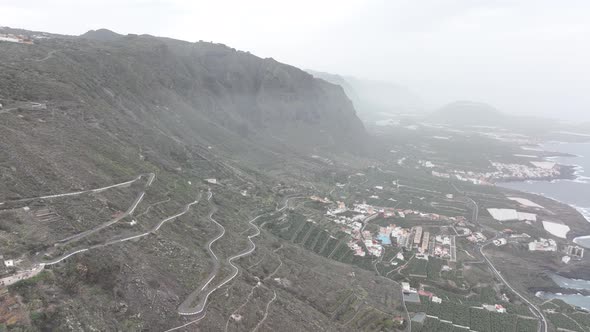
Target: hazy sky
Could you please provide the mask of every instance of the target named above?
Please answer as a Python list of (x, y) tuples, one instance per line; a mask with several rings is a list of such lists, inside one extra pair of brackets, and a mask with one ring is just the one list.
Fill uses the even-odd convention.
[(433, 107), (458, 99), (463, 99), (487, 102), (506, 112), (539, 114), (572, 119), (577, 115), (590, 121), (590, 1), (586, 0), (500, 0), (496, 1), (460, 0), (298, 0), (294, 1), (266, 0), (207, 1), (187, 0), (113, 0), (91, 1), (69, 0), (0, 0), (0, 25), (67, 34), (81, 34), (88, 30), (105, 27), (120, 33), (146, 33), (192, 41), (200, 40), (220, 42), (239, 49), (301, 67), (377, 80), (386, 80), (406, 85)]

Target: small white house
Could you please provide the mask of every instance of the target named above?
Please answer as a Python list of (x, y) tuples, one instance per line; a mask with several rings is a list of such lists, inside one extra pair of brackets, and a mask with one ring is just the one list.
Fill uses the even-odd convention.
[(410, 291), (410, 284), (407, 282), (403, 282), (401, 283), (402, 287), (402, 290), (405, 291)]

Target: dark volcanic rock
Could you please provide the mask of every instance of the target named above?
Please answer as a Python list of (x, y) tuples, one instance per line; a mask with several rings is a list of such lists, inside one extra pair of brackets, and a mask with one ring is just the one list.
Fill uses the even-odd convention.
[(96, 40), (103, 41), (113, 41), (118, 39), (122, 37), (122, 35), (116, 33), (110, 30), (106, 29), (100, 29), (96, 30), (90, 30), (79, 37), (83, 38)]
[[(35, 41), (36, 45), (4, 44), (0, 62), (12, 64), (0, 74), (2, 81), (2, 98), (12, 100), (39, 100), (84, 110), (85, 115), (97, 122), (109, 122), (117, 118), (117, 125), (130, 120), (143, 126), (156, 127), (168, 133), (174, 132), (188, 141), (197, 137), (229, 143), (238, 139), (262, 140), (266, 144), (279, 140), (293, 147), (308, 149), (314, 146), (331, 146), (341, 150), (361, 152), (366, 135), (363, 125), (356, 115), (353, 106), (340, 87), (314, 78), (306, 72), (270, 59), (262, 59), (248, 53), (237, 51), (224, 45), (201, 42), (191, 43), (146, 35), (134, 35), (122, 36), (108, 30), (90, 31), (79, 38), (54, 38)], [(210, 133), (206, 134), (202, 129), (205, 125)], [(42, 61), (26, 61), (26, 59), (37, 59)]]

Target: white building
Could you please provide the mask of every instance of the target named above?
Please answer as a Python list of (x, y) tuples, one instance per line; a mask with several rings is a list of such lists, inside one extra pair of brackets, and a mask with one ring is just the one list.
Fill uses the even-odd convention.
[(543, 226), (546, 231), (553, 235), (557, 237), (563, 238), (565, 239), (567, 234), (570, 230), (569, 226), (559, 223), (548, 221), (543, 221)]
[(528, 244), (530, 252), (531, 251), (543, 251), (547, 252), (552, 251), (557, 251), (557, 245), (554, 239), (547, 239), (541, 238), (537, 241), (533, 241)]
[(502, 246), (506, 244), (507, 242), (508, 241), (504, 238), (501, 238), (493, 241), (494, 245), (498, 246)]
[(513, 220), (526, 221), (536, 221), (536, 215), (531, 213), (520, 212), (513, 209), (507, 209), (489, 208), (488, 211), (495, 220), (502, 221), (509, 221)]
[(409, 292), (410, 290), (410, 284), (407, 282), (403, 282), (401, 283), (402, 287), (402, 290), (405, 291)]

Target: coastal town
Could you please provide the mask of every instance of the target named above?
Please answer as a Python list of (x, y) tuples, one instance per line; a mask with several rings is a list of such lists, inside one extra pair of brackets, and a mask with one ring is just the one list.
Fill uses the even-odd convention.
[(447, 170), (443, 170), (432, 163), (428, 161), (420, 161), (421, 166), (431, 170), (432, 176), (447, 179), (454, 179), (475, 184), (486, 185), (492, 185), (497, 182), (510, 181), (544, 179), (551, 179), (558, 178), (566, 174), (566, 169), (561, 165), (554, 162), (544, 161), (535, 162), (531, 161), (525, 164), (511, 164), (496, 162), (489, 162), (497, 171), (482, 172), (459, 170), (455, 169)]
[[(476, 330), (472, 325), (441, 316), (436, 308), (447, 305), (458, 306), (457, 302), (445, 292), (432, 285), (438, 280), (449, 278), (459, 287), (469, 287), (467, 282), (461, 278), (483, 252), (484, 247), (487, 252), (525, 250), (532, 255), (544, 255), (562, 266), (584, 261), (584, 248), (566, 240), (571, 229), (545, 207), (528, 198), (515, 196), (506, 196), (500, 206), (493, 204), (473, 208), (470, 198), (464, 201), (457, 193), (436, 193), (409, 186), (407, 192), (431, 195), (430, 200), (446, 202), (429, 205), (449, 207), (442, 213), (433, 212), (431, 208), (424, 210), (399, 206), (405, 188), (395, 176), (390, 183), (379, 184), (372, 180), (369, 171), (353, 174), (364, 186), (357, 187), (351, 184), (337, 183), (329, 196), (312, 195), (308, 199), (321, 205), (330, 230), (347, 236), (343, 239), (355, 262), (364, 266), (366, 259), (380, 273), (401, 275), (404, 303), (416, 313), (411, 318), (413, 324), (431, 325), (434, 319), (440, 325), (448, 324), (456, 328)], [(434, 162), (419, 160), (420, 167), (432, 170), (432, 177), (471, 183), (477, 185), (494, 185), (497, 181), (554, 178), (563, 175), (561, 166), (553, 162), (534, 162), (527, 164), (489, 163), (497, 170), (483, 173), (473, 171), (439, 170)], [(510, 316), (515, 314), (516, 304), (527, 305), (507, 290), (471, 306), (471, 315), (477, 316), (484, 312)], [(360, 189), (364, 194), (352, 201), (343, 193)], [(472, 213), (448, 214), (466, 203)], [(518, 324), (527, 325), (534, 326), (533, 320), (524, 320)], [(350, 261), (347, 257), (336, 254), (334, 259)], [(399, 164), (409, 167), (406, 159), (401, 158)], [(412, 200), (423, 201), (425, 197), (413, 196)], [(401, 324), (405, 321), (402, 317), (396, 317)], [(388, 202), (382, 206), (375, 202)]]

